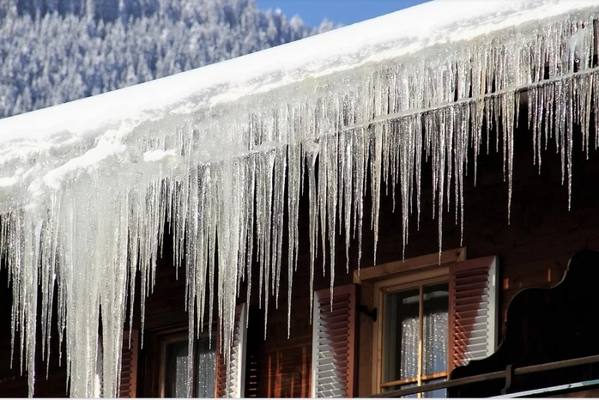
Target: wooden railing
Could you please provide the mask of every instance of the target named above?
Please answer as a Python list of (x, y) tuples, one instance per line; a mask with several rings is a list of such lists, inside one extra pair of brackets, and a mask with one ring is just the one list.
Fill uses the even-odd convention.
[(512, 377), (572, 367), (599, 363), (599, 355), (589, 356), (539, 364), (514, 368), (510, 364), (503, 370), (475, 375), (467, 377), (452, 379), (445, 381), (381, 393), (371, 396), (373, 397), (404, 397), (410, 395), (470, 384), (503, 379), (506, 383), (506, 387), (510, 387)]

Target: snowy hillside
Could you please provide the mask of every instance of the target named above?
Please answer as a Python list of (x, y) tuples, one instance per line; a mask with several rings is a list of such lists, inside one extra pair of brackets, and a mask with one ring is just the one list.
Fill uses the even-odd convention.
[(254, 0), (75, 0), (17, 0), (13, 2), (0, 2), (0, 100), (0, 118), (41, 108), (143, 82), (299, 39), (331, 27), (326, 21), (318, 29), (307, 26), (297, 17), (288, 18), (280, 12), (257, 10)]

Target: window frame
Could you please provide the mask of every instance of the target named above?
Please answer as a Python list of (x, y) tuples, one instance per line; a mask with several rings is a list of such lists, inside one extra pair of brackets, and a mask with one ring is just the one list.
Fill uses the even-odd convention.
[[(374, 321), (361, 314), (359, 320), (360, 339), (359, 344), (359, 365), (370, 366), (370, 368), (360, 368), (358, 372), (359, 388), (359, 396), (365, 396), (376, 394), (382, 394), (383, 377), (384, 304), (385, 294), (406, 289), (418, 288), (423, 285), (443, 283), (448, 283), (450, 276), (450, 264), (466, 260), (466, 248), (462, 247), (445, 251), (374, 266), (354, 271), (354, 283), (361, 285), (360, 304), (364, 305), (369, 309), (377, 309), (377, 317)], [(449, 356), (447, 371), (437, 378), (434, 374), (427, 376), (425, 381), (445, 377), (449, 372)]]
[[(424, 345), (422, 340), (424, 328), (423, 323), (423, 292), (425, 287), (440, 284), (447, 284), (449, 287), (448, 270), (446, 274), (434, 278), (388, 286), (384, 286), (380, 288), (380, 311), (381, 319), (377, 334), (379, 343), (378, 353), (380, 357), (379, 371), (378, 375), (379, 381), (377, 389), (377, 393), (383, 393), (384, 388), (402, 385), (407, 385), (416, 383), (418, 387), (429, 381), (448, 377), (449, 373), (449, 356), (446, 361), (447, 367), (445, 371), (426, 375), (422, 373), (424, 352)], [(393, 381), (384, 382), (383, 377), (384, 364), (383, 349), (384, 336), (385, 296), (391, 294), (398, 293), (407, 290), (418, 290), (419, 294), (419, 335), (420, 339), (418, 349), (418, 371), (416, 376)], [(449, 343), (449, 334), (447, 340)]]
[(187, 342), (188, 336), (186, 331), (181, 330), (181, 331), (163, 335), (159, 339), (159, 344), (160, 348), (158, 360), (159, 367), (158, 382), (158, 397), (165, 398), (166, 382), (166, 371), (167, 351), (168, 345), (181, 341)]
[[(166, 376), (165, 372), (166, 364), (166, 349), (169, 344), (179, 341), (183, 341), (187, 342), (188, 336), (188, 325), (178, 324), (158, 329), (145, 330), (146, 337), (144, 347), (140, 349), (137, 373), (138, 389), (137, 395), (141, 397), (164, 398), (166, 387)], [(197, 351), (201, 338), (195, 339), (194, 347)], [(199, 355), (196, 351), (193, 364), (197, 364)], [(194, 382), (193, 395), (196, 396), (197, 387)], [(215, 395), (218, 386), (215, 375)], [(215, 333), (213, 329), (213, 340), (216, 340)], [(204, 330), (203, 335), (207, 337), (207, 331)], [(215, 344), (214, 350), (218, 353), (218, 349)], [(195, 380), (196, 369), (193, 369)]]
[[(158, 337), (159, 353), (157, 360), (159, 369), (158, 374), (158, 397), (165, 398), (166, 384), (166, 373), (167, 347), (171, 344), (181, 341), (188, 342), (188, 329), (182, 330), (183, 329), (163, 334)], [(197, 347), (200, 341), (200, 338), (194, 338), (194, 347), (195, 351), (193, 363), (194, 363), (193, 374), (192, 381), (193, 379), (193, 396), (197, 398), (196, 375), (198, 359)], [(216, 370), (219, 367), (215, 364), (215, 366), (214, 397), (216, 397), (218, 385)], [(219, 352), (217, 350), (217, 343), (215, 343), (215, 352)], [(207, 337), (207, 333), (203, 335)]]

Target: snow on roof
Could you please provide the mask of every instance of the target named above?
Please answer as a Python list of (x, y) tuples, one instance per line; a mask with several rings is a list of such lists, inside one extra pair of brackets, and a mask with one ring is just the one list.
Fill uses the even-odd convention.
[[(504, 29), (577, 11), (584, 15), (584, 10), (596, 6), (596, 0), (579, 0), (463, 1), (446, 0), (430, 2), (305, 39), (230, 60), (122, 89), (0, 120), (0, 188), (11, 187), (24, 181), (29, 185), (33, 180), (46, 176), (51, 187), (56, 185), (56, 175), (62, 172), (72, 158), (69, 168), (83, 167), (124, 151), (124, 137), (133, 133), (141, 125), (150, 133), (165, 121), (222, 106), (221, 114), (244, 112), (236, 100), (258, 96), (267, 99), (274, 89), (309, 81), (372, 63), (379, 64), (390, 61), (401, 62), (402, 58), (438, 45), (445, 46), (453, 42), (468, 40)], [(56, 158), (46, 153), (71, 147), (76, 149), (71, 154)], [(40, 162), (40, 157), (49, 164), (41, 169), (27, 161), (34, 160), (33, 164)], [(215, 130), (211, 135), (218, 136), (223, 134)], [(93, 149), (89, 154), (84, 152), (85, 148)]]
[(290, 43), (178, 74), (79, 100), (7, 118), (0, 120), (0, 141), (39, 140), (67, 132), (74, 135), (97, 134), (107, 127), (127, 121), (154, 120), (172, 112), (181, 112), (233, 101), (241, 97), (269, 91), (275, 88), (341, 71), (355, 68), (370, 62), (381, 62), (394, 59), (437, 45), (443, 45), (462, 40), (467, 40), (499, 30), (596, 6), (595, 0), (518, 0), (514, 1), (498, 0), (477, 1), (465, 0), (442, 0), (429, 2), (403, 10)]
[[(312, 270), (319, 250), (329, 266), (330, 284), (334, 286), (336, 232), (343, 232), (347, 252), (356, 232), (362, 233), (365, 195), (371, 193), (372, 214), (370, 220), (377, 245), (378, 211), (382, 183), (390, 185), (397, 200), (405, 247), (412, 218), (420, 218), (421, 164), (431, 163), (433, 199), (441, 249), (444, 211), (450, 201), (463, 228), (463, 184), (468, 167), (475, 164), (488, 131), (496, 130), (503, 155), (510, 207), (513, 166), (513, 138), (521, 91), (526, 88), (535, 162), (540, 165), (544, 147), (553, 141), (561, 155), (563, 175), (571, 187), (573, 126), (581, 126), (584, 149), (590, 151), (590, 131), (599, 129), (599, 118), (591, 130), (591, 114), (599, 108), (599, 70), (594, 23), (599, 14), (597, 1), (444, 1), (432, 2), (279, 47), (128, 88), (0, 120), (0, 252), (5, 258), (13, 286), (15, 332), (25, 350), (27, 371), (34, 371), (38, 307), (41, 303), (42, 335), (46, 341), (53, 304), (58, 305), (58, 327), (65, 327), (70, 383), (71, 396), (88, 397), (96, 392), (96, 374), (100, 374), (104, 395), (116, 395), (123, 328), (137, 273), (142, 276), (141, 299), (145, 299), (153, 283), (159, 246), (165, 235), (165, 215), (170, 224), (177, 267), (185, 267), (191, 333), (214, 314), (223, 322), (218, 332), (225, 358), (229, 357), (238, 291), (256, 261), (260, 270), (259, 300), (267, 316), (270, 298), (278, 298), (284, 248), (290, 272), (295, 269), (299, 240), (308, 237)], [(306, 187), (309, 213), (309, 234), (298, 231), (300, 188)], [(116, 310), (102, 322), (102, 353), (97, 350), (100, 310)], [(53, 298), (55, 285), (61, 289), (55, 303)], [(210, 316), (203, 315), (206, 302), (210, 305)], [(105, 361), (101, 371), (96, 370), (100, 357)], [(28, 374), (32, 394), (34, 375)]]

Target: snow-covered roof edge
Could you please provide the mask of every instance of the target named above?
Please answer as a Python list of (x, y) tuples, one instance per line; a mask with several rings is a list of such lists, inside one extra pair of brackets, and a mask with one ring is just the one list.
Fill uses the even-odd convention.
[(156, 118), (167, 111), (177, 110), (183, 112), (233, 101), (245, 96), (266, 92), (276, 88), (341, 71), (353, 69), (370, 62), (378, 63), (415, 53), (436, 45), (446, 45), (528, 23), (575, 12), (583, 13), (596, 7), (594, 0), (525, 0), (517, 1), (493, 0), (481, 2), (444, 0), (428, 2), (417, 6), (255, 53), (106, 93), (11, 117), (0, 119), (0, 142), (41, 139), (66, 132), (78, 135), (99, 131), (118, 122), (133, 121), (139, 118)]

